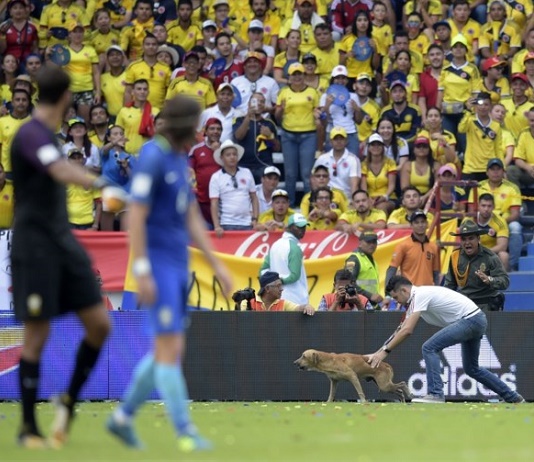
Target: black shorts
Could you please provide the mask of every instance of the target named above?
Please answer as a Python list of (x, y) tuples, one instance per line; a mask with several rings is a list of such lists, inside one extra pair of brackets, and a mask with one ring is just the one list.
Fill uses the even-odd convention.
[(13, 296), (16, 317), (19, 321), (34, 320), (47, 320), (68, 312), (77, 311), (94, 306), (102, 302), (102, 297), (98, 283), (89, 258), (82, 247), (78, 245), (68, 251), (52, 251), (40, 252), (36, 255), (12, 256), (12, 274)]

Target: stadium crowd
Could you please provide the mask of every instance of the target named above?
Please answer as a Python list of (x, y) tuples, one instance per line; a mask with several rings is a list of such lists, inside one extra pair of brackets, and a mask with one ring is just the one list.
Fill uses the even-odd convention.
[[(61, 65), (72, 78), (73, 103), (56, 135), (66, 156), (127, 189), (140, 147), (154, 135), (163, 102), (179, 93), (197, 99), (203, 110), (198, 128), (198, 142), (189, 152), (191, 179), (205, 221), (220, 239), (233, 230), (285, 230), (292, 213), (300, 210), (313, 230), (335, 230), (358, 234), (381, 228), (414, 228), (412, 239), (425, 242), (425, 232), (437, 209), (461, 214), (469, 211), (485, 234), (483, 244), (496, 252), (506, 270), (517, 270), (522, 243), (521, 190), (534, 184), (534, 21), (532, 0), (407, 0), (176, 0), (52, 0), (2, 0), (0, 11), (6, 18), (0, 25), (0, 52), (2, 56), (0, 126), (0, 228), (10, 228), (13, 217), (10, 144), (19, 127), (31, 118), (32, 105), (39, 97), (34, 77), (41, 65)], [(123, 212), (120, 217), (102, 208), (99, 194), (73, 185), (68, 188), (69, 217), (73, 228), (108, 231), (127, 228)], [(470, 188), (443, 184), (436, 190), (436, 180), (478, 181), (478, 196)], [(397, 256), (390, 267), (392, 274), (405, 263)], [(431, 284), (437, 280), (436, 268), (430, 269)], [(426, 223), (415, 227), (417, 217)]]

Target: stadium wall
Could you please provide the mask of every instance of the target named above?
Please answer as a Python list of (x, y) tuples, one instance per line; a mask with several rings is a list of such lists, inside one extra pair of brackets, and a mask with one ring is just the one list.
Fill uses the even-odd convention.
[[(328, 379), (322, 374), (300, 371), (293, 363), (305, 349), (312, 348), (325, 351), (369, 353), (378, 349), (399, 323), (402, 312), (319, 313), (312, 317), (296, 313), (216, 312), (199, 312), (193, 311), (184, 368), (192, 400), (234, 400), (239, 401), (274, 400), (326, 400), (329, 389)], [(490, 313), (487, 337), (483, 337), (480, 364), (495, 373), (529, 400), (534, 400), (534, 335), (534, 313)], [(111, 312), (114, 326), (113, 333), (104, 349), (94, 374), (82, 393), (82, 398), (91, 400), (120, 399), (136, 362), (149, 349), (150, 335), (146, 327), (146, 311)], [(39, 398), (46, 399), (66, 387), (75, 356), (75, 348), (83, 333), (76, 317), (68, 316), (53, 323), (50, 340), (45, 350), (41, 368), (42, 385)], [(425, 369), (421, 354), (421, 344), (436, 330), (421, 321), (413, 336), (391, 354), (387, 361), (395, 368), (395, 381), (407, 381), (414, 396), (426, 394)], [(18, 361), (22, 340), (22, 328), (11, 315), (0, 315), (0, 400), (18, 399)], [(486, 400), (496, 397), (465, 375), (461, 367), (461, 348), (451, 346), (442, 356), (446, 396), (449, 400)], [(356, 392), (348, 382), (339, 385), (337, 399), (357, 400)], [(368, 399), (389, 400), (394, 396), (379, 394), (374, 384), (363, 382)]]

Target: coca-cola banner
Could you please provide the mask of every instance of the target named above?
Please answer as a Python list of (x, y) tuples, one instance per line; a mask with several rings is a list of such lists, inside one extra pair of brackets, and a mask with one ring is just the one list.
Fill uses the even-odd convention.
[[(334, 273), (344, 267), (344, 262), (348, 255), (358, 247), (358, 240), (356, 236), (330, 231), (313, 231), (307, 233), (300, 244), (304, 252), (306, 270), (311, 304), (317, 307), (323, 295), (332, 291)], [(257, 291), (259, 287), (258, 280), (259, 269), (271, 244), (281, 237), (281, 233), (253, 232), (236, 232), (226, 232), (224, 237), (219, 239), (212, 235), (212, 243), (230, 271), (234, 281), (234, 290), (252, 287)], [(234, 310), (234, 302), (230, 299), (226, 299), (221, 293), (219, 283), (215, 277), (211, 268), (197, 249), (191, 248), (191, 284), (189, 294), (189, 305), (196, 307), (217, 310)], [(378, 230), (379, 244), (373, 257), (379, 266), (382, 291), (386, 272), (396, 245), (410, 234), (409, 230), (387, 230)], [(123, 310), (137, 309), (134, 294), (136, 290), (135, 280), (128, 270), (124, 288)], [(452, 220), (441, 226), (442, 236), (449, 236), (449, 232), (455, 230), (456, 222)], [(442, 272), (447, 269), (452, 246), (442, 252)]]

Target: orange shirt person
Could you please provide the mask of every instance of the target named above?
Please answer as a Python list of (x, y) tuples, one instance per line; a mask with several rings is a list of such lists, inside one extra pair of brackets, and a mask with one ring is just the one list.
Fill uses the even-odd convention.
[(422, 210), (417, 210), (410, 215), (409, 220), (412, 226), (412, 234), (396, 246), (390, 265), (386, 273), (386, 285), (391, 278), (396, 275), (397, 271), (400, 269), (402, 275), (412, 281), (417, 285), (439, 285), (440, 280), (439, 251), (437, 244), (429, 241), (426, 232), (428, 228), (428, 221), (426, 213)]

